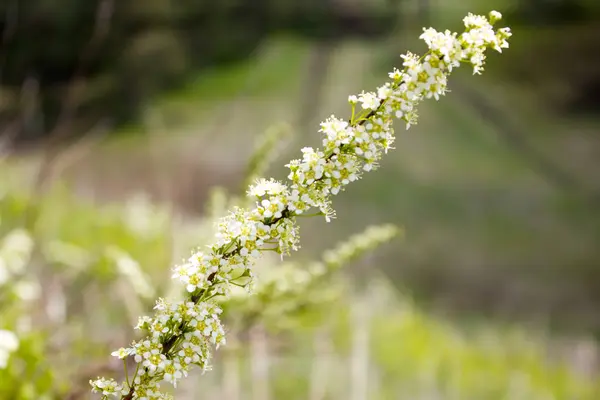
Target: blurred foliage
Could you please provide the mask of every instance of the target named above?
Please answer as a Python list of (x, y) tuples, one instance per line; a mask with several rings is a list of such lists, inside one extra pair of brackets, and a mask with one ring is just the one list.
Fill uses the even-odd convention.
[[(21, 340), (20, 350), (11, 355), (9, 367), (0, 371), (0, 398), (34, 399), (87, 398), (87, 379), (96, 375), (95, 365), (111, 374), (118, 374), (120, 367), (108, 361), (109, 350), (133, 338), (132, 321), (140, 314), (150, 309), (155, 296), (175, 293), (166, 279), (172, 253), (179, 254), (212, 231), (212, 215), (221, 215), (229, 201), (221, 190), (215, 190), (205, 218), (188, 220), (174, 231), (176, 247), (168, 225), (174, 222), (165, 208), (136, 197), (129, 202), (98, 205), (77, 196), (65, 186), (55, 186), (50, 190), (33, 196), (28, 187), (8, 179), (1, 179), (0, 213), (3, 238), (26, 227), (31, 235), (32, 245), (24, 256), (27, 266), (21, 277), (39, 282), (40, 293), (26, 302), (11, 301), (1, 304), (3, 317), (0, 327), (16, 330)], [(550, 361), (544, 352), (553, 343), (545, 338), (489, 325), (483, 329), (458, 330), (455, 326), (424, 314), (404, 298), (399, 301), (387, 283), (371, 278), (372, 284), (364, 293), (338, 275), (327, 289), (337, 295), (321, 297), (296, 309), (299, 293), (294, 285), (302, 274), (303, 263), (288, 264), (297, 271), (272, 269), (281, 277), (274, 280), (265, 276), (263, 296), (248, 303), (250, 312), (272, 292), (277, 300), (263, 322), (272, 327), (270, 343), (281, 343), (271, 383), (276, 398), (305, 398), (310, 386), (310, 368), (320, 356), (312, 351), (314, 331), (324, 325), (331, 335), (338, 363), (330, 370), (345, 377), (340, 382), (349, 382), (348, 368), (353, 339), (360, 324), (369, 332), (369, 368), (377, 382), (370, 398), (428, 398), (433, 395), (449, 398), (499, 399), (524, 397), (530, 399), (596, 399), (600, 393), (597, 385), (564, 366), (561, 361)], [(338, 256), (351, 259), (362, 246), (367, 250), (370, 245), (359, 236), (336, 250), (337, 256), (325, 255), (324, 262), (337, 267)], [(246, 340), (223, 352), (222, 357), (250, 358)], [(221, 368), (219, 355), (214, 371), (200, 379), (198, 385), (205, 388), (213, 384)], [(354, 307), (368, 307), (368, 318), (357, 320), (352, 311)], [(3, 166), (2, 177), (14, 176), (18, 171)], [(232, 317), (239, 313), (232, 302), (228, 312)], [(290, 310), (296, 314), (294, 324), (290, 322)], [(13, 260), (3, 252), (3, 260)], [(283, 312), (288, 318), (277, 318)]]
[(593, 0), (514, 0), (506, 2), (506, 19), (520, 39), (502, 61), (503, 67), (496, 71), (500, 78), (518, 82), (529, 90), (538, 93), (540, 100), (550, 113), (579, 117), (583, 115), (593, 115), (600, 107), (600, 59), (598, 52), (589, 50), (600, 47), (600, 32), (598, 28), (600, 19), (600, 2)]
[(394, 398), (394, 390), (404, 392), (403, 398), (427, 398), (435, 394), (445, 399), (585, 399), (593, 399), (600, 395), (600, 387), (593, 381), (574, 376), (565, 366), (550, 361), (544, 348), (544, 339), (531, 333), (525, 334), (521, 329), (484, 326), (479, 325), (461, 332), (445, 322), (432, 319), (404, 300), (404, 304), (374, 318), (372, 343), (375, 358), (382, 367), (384, 379), (393, 389), (380, 398)]
[(135, 0), (119, 1), (36, 0), (27, 2), (9, 1), (0, 3), (0, 31), (7, 32), (3, 40), (1, 86), (4, 101), (0, 102), (0, 123), (8, 123), (19, 117), (32, 119), (20, 126), (19, 139), (24, 140), (48, 135), (56, 126), (59, 115), (71, 106), (70, 116), (75, 116), (76, 136), (103, 120), (118, 124), (138, 115), (142, 106), (157, 94), (182, 82), (206, 68), (233, 62), (249, 57), (257, 46), (273, 32), (283, 32), (315, 38), (354, 36), (379, 36), (389, 31), (395, 18), (395, 10), (387, 1), (369, 2), (351, 2), (341, 7), (324, 0), (297, 1), (265, 0), (189, 0), (185, 1), (159, 0), (144, 1), (143, 7)]
[[(319, 41), (336, 40), (349, 37), (372, 38), (388, 37), (407, 19), (412, 22), (415, 18), (401, 14), (412, 3), (407, 0), (352, 1), (232, 0), (225, 1), (207, 0), (149, 0), (142, 7), (135, 1), (96, 0), (83, 2), (74, 0), (35, 0), (24, 2), (11, 0), (0, 3), (0, 30), (4, 32), (0, 62), (2, 73), (0, 77), (0, 123), (16, 129), (14, 136), (20, 141), (34, 141), (57, 131), (65, 138), (82, 135), (100, 124), (119, 125), (139, 118), (145, 105), (161, 93), (181, 86), (206, 72), (253, 57), (258, 46), (275, 33), (283, 33)], [(554, 68), (563, 76), (577, 77), (563, 110), (587, 108), (597, 105), (598, 69), (594, 53), (585, 49), (594, 48), (598, 35), (591, 31), (591, 47), (578, 39), (578, 33), (555, 28), (592, 24), (600, 15), (599, 2), (592, 0), (498, 0), (498, 9), (504, 4), (510, 26), (534, 30), (536, 37), (551, 37), (538, 31), (553, 28), (558, 42), (566, 41), (576, 47), (560, 45), (548, 48), (544, 41), (525, 50), (531, 57), (527, 65), (505, 60), (505, 65), (515, 65), (513, 76), (540, 86), (562, 80), (554, 73), (549, 81), (546, 77)], [(60, 115), (72, 118), (67, 127), (57, 123)], [(424, 7), (435, 8), (435, 4), (423, 1)], [(564, 51), (573, 52), (577, 57), (564, 56)], [(588, 65), (587, 73), (579, 70)]]
[(516, 2), (516, 7), (507, 16), (510, 20), (523, 25), (530, 25), (539, 26), (544, 25), (559, 26), (592, 21), (600, 14), (600, 8), (595, 0), (521, 0)]
[[(127, 203), (100, 207), (78, 198), (65, 186), (56, 185), (46, 193), (36, 195), (19, 183), (10, 184), (6, 176), (15, 172), (4, 167), (0, 174), (0, 237), (4, 239), (18, 235), (31, 239), (31, 245), (22, 256), (23, 268), (8, 268), (12, 272), (9, 280), (2, 285), (0, 292), (0, 327), (15, 330), (21, 342), (6, 370), (0, 370), (0, 398), (24, 399), (64, 398), (65, 393), (77, 385), (79, 369), (92, 367), (98, 362), (102, 363), (109, 344), (101, 341), (114, 340), (115, 327), (129, 326), (139, 313), (151, 307), (160, 288), (165, 265), (170, 264), (171, 244), (168, 227), (168, 214), (152, 205), (137, 198)], [(0, 258), (7, 262), (16, 259), (1, 251)], [(131, 337), (131, 333), (122, 330), (117, 335)]]
[[(548, 357), (548, 347), (553, 344), (545, 335), (526, 333), (521, 328), (480, 325), (460, 329), (448, 322), (424, 313), (406, 297), (398, 294), (385, 278), (375, 273), (363, 294), (348, 286), (343, 295), (329, 305), (325, 314), (305, 313), (297, 330), (268, 333), (269, 350), (262, 362), (270, 363), (269, 377), (273, 398), (307, 399), (314, 383), (314, 371), (322, 362), (328, 368), (320, 370), (325, 387), (325, 399), (350, 398), (354, 387), (350, 371), (357, 349), (353, 339), (362, 324), (368, 333), (367, 365), (368, 399), (475, 399), (490, 400), (513, 399), (544, 400), (596, 399), (600, 394), (600, 387), (595, 380), (577, 374), (562, 362)], [(243, 366), (252, 364), (252, 354), (248, 346), (223, 349), (223, 358), (236, 357), (240, 368), (242, 393), (251, 393), (253, 386), (250, 371)], [(205, 377), (206, 381), (198, 386), (207, 389), (214, 385), (218, 385), (226, 372), (218, 369)], [(355, 310), (358, 306), (368, 308), (366, 316), (356, 318)], [(323, 340), (329, 343), (325, 350), (319, 348), (318, 343)]]
[[(494, 134), (459, 104), (438, 107), (440, 120), (424, 128), (434, 131), (447, 126), (443, 136), (408, 136), (407, 151), (414, 153), (417, 174), (403, 163), (398, 173), (382, 171), (365, 190), (371, 197), (357, 195), (361, 210), (370, 207), (386, 210), (386, 217), (408, 223), (413, 242), (404, 261), (414, 269), (401, 278), (433, 296), (469, 303), (468, 310), (493, 309), (507, 295), (526, 316), (555, 307), (566, 322), (561, 327), (574, 327), (569, 321), (595, 305), (596, 254), (587, 244), (595, 238), (583, 229), (596, 219), (572, 197), (552, 196), (530, 197), (518, 185), (539, 191), (539, 177), (523, 172), (528, 165), (496, 144)], [(38, 399), (49, 393), (56, 399), (80, 386), (87, 399), (87, 379), (97, 373), (82, 368), (95, 362), (106, 365), (109, 351), (129, 340), (134, 317), (151, 308), (154, 297), (171, 290), (166, 275), (173, 253), (178, 257), (196, 244), (205, 242), (212, 219), (189, 218), (173, 232), (169, 210), (139, 197), (125, 203), (97, 204), (73, 195), (71, 186), (57, 186), (40, 195), (21, 185), (7, 185), (10, 180), (20, 183), (21, 173), (0, 164), (0, 238), (25, 227), (34, 239), (30, 272), (44, 284), (42, 294), (66, 299), (52, 321), (40, 321), (40, 331), (20, 334), (21, 346), (9, 369), (0, 371), (0, 398)], [(271, 32), (285, 30), (322, 39), (330, 35), (321, 2), (258, 1), (256, 8), (240, 6), (241, 2), (218, 2), (198, 8), (203, 18), (167, 1), (152, 0), (143, 8), (131, 2), (117, 2), (109, 36), (84, 71), (87, 83), (79, 114), (90, 123), (105, 115), (119, 121), (136, 114), (148, 98), (193, 76), (190, 94), (184, 86), (172, 99), (195, 109), (191, 96), (201, 90), (206, 104), (222, 94), (227, 101), (247, 75), (236, 59), (244, 57)], [(378, 398), (459, 398), (504, 399), (519, 395), (528, 399), (599, 399), (598, 387), (561, 364), (549, 361), (544, 353), (553, 342), (492, 325), (476, 332), (465, 332), (420, 311), (403, 298), (387, 307), (373, 306), (371, 347), (373, 368), (379, 377)], [(497, 87), (511, 80), (535, 95), (535, 103), (549, 106), (552, 116), (568, 109), (594, 111), (598, 73), (596, 53), (598, 2), (594, 0), (566, 1), (519, 1), (507, 20), (521, 24), (515, 28), (520, 39), (505, 55), (503, 67), (489, 71), (502, 79)], [(90, 39), (97, 2), (61, 1), (19, 2), (24, 7), (19, 17), (30, 21), (16, 31), (3, 50), (1, 123), (18, 111), (19, 93), (27, 75), (39, 79), (44, 119), (25, 127), (31, 137), (50, 131), (82, 50)], [(283, 335), (287, 343), (273, 380), (275, 398), (307, 398), (309, 368), (314, 358), (309, 327), (294, 335)], [(350, 292), (333, 306), (339, 319), (332, 317), (339, 360), (335, 368), (345, 372), (353, 328), (349, 308), (360, 301)], [(298, 75), (290, 70), (302, 59), (290, 48), (276, 76), (284, 80)], [(530, 298), (501, 291), (515, 282), (518, 288), (542, 292)], [(267, 90), (272, 69), (264, 65), (256, 90)], [(302, 326), (318, 326), (323, 315), (303, 314)], [(434, 177), (422, 162), (433, 159), (442, 173)], [(0, 20), (11, 14), (11, 2), (0, 3)], [(583, 303), (564, 300), (562, 291), (584, 297)], [(8, 308), (2, 304), (0, 329), (6, 327)], [(537, 126), (529, 135), (550, 136), (550, 131)], [(45, 313), (41, 297), (30, 308)], [(218, 375), (220, 364), (202, 380)], [(187, 1), (191, 8), (203, 3)], [(273, 7), (268, 13), (258, 5)]]
[[(432, 5), (433, 26), (452, 26), (452, 20), (469, 11), (482, 12), (492, 7), (502, 11), (516, 39), (476, 85), (470, 84), (464, 71), (457, 71), (451, 87), (453, 99), (431, 105), (415, 130), (398, 136), (398, 144), (392, 168), (381, 172), (365, 183), (364, 196), (356, 200), (355, 211), (367, 202), (373, 207), (385, 209), (388, 220), (405, 224), (409, 233), (406, 247), (391, 257), (384, 267), (391, 277), (423, 305), (454, 311), (455, 318), (494, 317), (504, 320), (538, 321), (556, 332), (578, 332), (598, 336), (600, 322), (597, 318), (599, 257), (600, 215), (597, 211), (598, 192), (598, 143), (600, 62), (597, 52), (589, 50), (600, 46), (600, 1), (467, 0), (463, 1), (443, 0)], [(407, 48), (419, 48), (420, 44), (401, 31), (392, 43), (403, 41)], [(398, 58), (393, 51), (382, 55), (381, 74)], [(561, 7), (583, 9), (583, 15), (560, 14)], [(422, 24), (417, 20), (412, 27), (416, 33)], [(401, 264), (394, 258), (402, 256)]]

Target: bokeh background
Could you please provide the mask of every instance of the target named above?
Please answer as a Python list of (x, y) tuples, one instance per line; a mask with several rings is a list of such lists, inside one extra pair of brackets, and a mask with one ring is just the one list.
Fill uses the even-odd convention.
[[(417, 40), (423, 26), (461, 31), (461, 18), (469, 12), (501, 11), (514, 34), (510, 48), (501, 55), (491, 55), (482, 77), (461, 70), (452, 76), (448, 97), (422, 105), (419, 124), (407, 131), (398, 128), (396, 150), (383, 160), (381, 170), (368, 175), (335, 199), (338, 219), (329, 225), (318, 218), (302, 221), (302, 250), (292, 257), (308, 260), (370, 224), (393, 223), (403, 228), (404, 236), (344, 270), (349, 289), (322, 324), (303, 321), (283, 338), (263, 331), (242, 344), (234, 364), (216, 361), (213, 373), (192, 379), (177, 398), (444, 399), (599, 399), (597, 342), (600, 330), (600, 3), (595, 0), (168, 0), (4, 0), (0, 2), (0, 235), (23, 228), (33, 236), (33, 248), (25, 270), (38, 281), (36, 314), (29, 323), (43, 335), (25, 348), (20, 373), (51, 398), (88, 398), (86, 380), (110, 364), (108, 352), (134, 337), (131, 327), (140, 313), (150, 312), (153, 296), (163, 293), (171, 265), (208, 240), (199, 233), (211, 188), (218, 186), (239, 192), (257, 137), (275, 125), (285, 123), (291, 135), (276, 152), (270, 174), (283, 178), (285, 163), (304, 145), (319, 145), (318, 123), (332, 113), (346, 115), (348, 95), (380, 86), (405, 51), (422, 52), (425, 45)], [(137, 264), (150, 288), (142, 301), (121, 280), (124, 262)], [(0, 311), (0, 329), (14, 319), (6, 303)], [(31, 398), (13, 383), (5, 398)]]

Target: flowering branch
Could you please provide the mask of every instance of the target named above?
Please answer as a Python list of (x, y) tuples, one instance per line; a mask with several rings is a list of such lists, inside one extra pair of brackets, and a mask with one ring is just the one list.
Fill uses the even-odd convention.
[[(389, 74), (390, 80), (376, 91), (349, 97), (353, 115), (347, 122), (332, 116), (320, 125), (324, 136), (322, 149), (302, 148), (303, 158), (289, 162), (288, 184), (270, 179), (260, 179), (248, 189), (248, 195), (256, 200), (256, 207), (250, 210), (236, 207), (219, 222), (216, 242), (203, 251), (196, 252), (183, 264), (175, 268), (173, 277), (183, 284), (188, 293), (186, 300), (175, 302), (159, 299), (154, 317), (141, 317), (136, 328), (148, 332), (147, 337), (112, 354), (124, 360), (132, 356), (137, 364), (136, 371), (129, 381), (119, 384), (114, 380), (102, 378), (90, 382), (94, 391), (102, 393), (103, 397), (114, 396), (123, 399), (166, 399), (171, 397), (159, 390), (159, 383), (164, 380), (175, 385), (195, 364), (203, 370), (210, 369), (211, 347), (225, 344), (225, 333), (219, 317), (221, 310), (214, 301), (215, 296), (228, 296), (232, 287), (241, 286), (251, 291), (253, 280), (252, 268), (264, 251), (274, 250), (283, 256), (298, 248), (298, 229), (295, 218), (313, 208), (318, 209), (328, 221), (335, 215), (330, 198), (344, 189), (346, 185), (360, 178), (363, 171), (377, 169), (379, 158), (391, 148), (394, 138), (392, 125), (393, 117), (403, 120), (408, 128), (417, 121), (416, 107), (424, 99), (440, 97), (446, 93), (448, 74), (462, 63), (472, 64), (474, 74), (482, 73), (487, 47), (499, 51), (508, 47), (507, 39), (512, 35), (507, 27), (494, 31), (493, 24), (502, 17), (499, 12), (492, 11), (488, 18), (470, 14), (464, 18), (465, 30), (462, 34), (425, 29), (421, 37), (430, 49), (422, 58), (410, 53), (402, 55), (404, 70), (395, 69)], [(358, 102), (362, 110), (355, 110)]]

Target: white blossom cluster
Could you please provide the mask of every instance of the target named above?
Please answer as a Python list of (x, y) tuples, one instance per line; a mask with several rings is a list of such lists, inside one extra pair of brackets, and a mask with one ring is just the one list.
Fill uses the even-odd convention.
[[(302, 148), (302, 158), (288, 163), (290, 183), (260, 179), (248, 189), (248, 195), (256, 200), (256, 207), (250, 210), (236, 208), (219, 222), (216, 242), (205, 250), (196, 252), (183, 264), (175, 268), (173, 277), (181, 282), (189, 294), (186, 300), (173, 303), (158, 301), (155, 317), (143, 317), (137, 327), (149, 333), (146, 338), (112, 354), (120, 358), (133, 357), (138, 366), (133, 379), (122, 384), (102, 378), (91, 382), (94, 391), (124, 399), (163, 399), (169, 397), (158, 390), (158, 382), (165, 380), (173, 384), (186, 375), (193, 364), (207, 370), (211, 346), (225, 343), (224, 332), (219, 319), (220, 310), (210, 302), (213, 297), (228, 294), (232, 285), (251, 289), (253, 277), (252, 268), (264, 251), (275, 251), (282, 255), (298, 248), (298, 234), (295, 217), (311, 209), (318, 209), (328, 222), (334, 215), (330, 197), (343, 190), (345, 186), (361, 177), (362, 172), (375, 169), (382, 154), (392, 148), (394, 137), (392, 122), (394, 117), (403, 120), (408, 128), (417, 121), (416, 107), (421, 100), (445, 95), (448, 74), (462, 63), (472, 64), (475, 73), (481, 73), (485, 60), (485, 51), (488, 47), (498, 51), (509, 46), (507, 40), (511, 34), (508, 28), (494, 30), (492, 25), (502, 16), (493, 11), (488, 18), (470, 14), (464, 19), (465, 33), (459, 34), (425, 29), (421, 37), (430, 49), (422, 58), (410, 53), (403, 55), (403, 71), (396, 69), (389, 74), (391, 80), (373, 92), (364, 93), (348, 98), (353, 110), (349, 121), (332, 116), (321, 124), (320, 132), (324, 133), (323, 149)], [(355, 110), (358, 103), (362, 110)]]

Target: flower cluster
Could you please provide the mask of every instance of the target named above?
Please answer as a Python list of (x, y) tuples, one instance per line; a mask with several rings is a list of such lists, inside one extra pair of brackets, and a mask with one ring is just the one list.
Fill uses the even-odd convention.
[(114, 353), (118, 358), (133, 357), (139, 366), (133, 380), (120, 385), (102, 378), (92, 382), (93, 390), (125, 399), (154, 399), (167, 398), (157, 390), (157, 383), (165, 379), (174, 384), (195, 364), (206, 370), (210, 356), (210, 346), (224, 343), (223, 329), (219, 321), (219, 309), (210, 301), (214, 296), (228, 295), (231, 285), (250, 288), (253, 280), (252, 268), (264, 251), (275, 251), (283, 255), (298, 248), (296, 217), (314, 207), (329, 221), (334, 215), (330, 198), (344, 189), (346, 185), (360, 178), (362, 173), (377, 168), (381, 156), (393, 147), (394, 137), (392, 124), (394, 117), (403, 120), (408, 127), (417, 122), (417, 105), (424, 99), (440, 97), (446, 93), (447, 77), (452, 70), (464, 63), (471, 64), (476, 74), (483, 70), (486, 49), (491, 48), (500, 51), (508, 46), (509, 29), (505, 28), (495, 31), (492, 25), (502, 16), (493, 11), (488, 18), (469, 14), (464, 20), (466, 31), (460, 34), (425, 29), (421, 36), (430, 49), (422, 58), (410, 53), (403, 55), (403, 70), (394, 70), (389, 75), (391, 80), (373, 92), (365, 92), (349, 98), (353, 114), (348, 121), (332, 116), (320, 125), (324, 136), (322, 149), (302, 148), (302, 158), (288, 163), (290, 183), (260, 179), (248, 189), (248, 195), (257, 202), (252, 210), (237, 208), (219, 222), (216, 242), (204, 250), (196, 252), (183, 264), (175, 268), (173, 276), (181, 282), (188, 292), (187, 299), (177, 303), (158, 302), (156, 316), (142, 318), (138, 327), (149, 333), (146, 338)]

